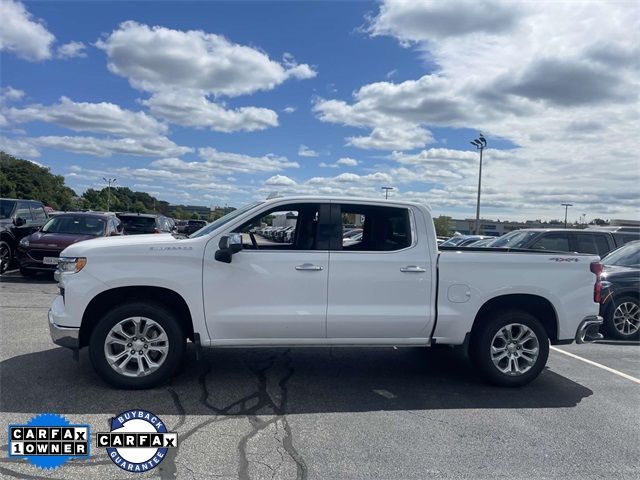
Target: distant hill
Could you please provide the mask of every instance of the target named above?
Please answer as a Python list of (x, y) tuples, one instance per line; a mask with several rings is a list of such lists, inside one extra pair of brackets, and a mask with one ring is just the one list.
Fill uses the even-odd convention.
[(69, 209), (75, 206), (74, 200), (75, 192), (64, 184), (64, 177), (59, 175), (53, 175), (48, 168), (40, 166), (32, 162), (16, 158), (4, 152), (0, 152), (0, 196), (4, 198), (19, 198), (39, 200), (55, 209)]
[[(29, 161), (17, 158), (4, 152), (0, 152), (0, 197), (7, 198), (19, 198), (39, 200), (56, 210), (73, 210), (78, 209), (107, 210), (109, 193), (106, 187), (100, 190), (92, 189), (87, 189), (81, 197), (77, 197), (74, 191), (65, 185), (64, 176), (52, 174), (49, 169)], [(111, 187), (110, 210), (148, 213), (156, 211), (160, 213), (167, 213), (169, 202), (161, 201), (145, 192), (133, 191), (127, 187)]]

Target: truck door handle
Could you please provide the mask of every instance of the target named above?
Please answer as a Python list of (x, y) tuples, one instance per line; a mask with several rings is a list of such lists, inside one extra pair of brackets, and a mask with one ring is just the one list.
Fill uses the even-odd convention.
[(299, 271), (319, 271), (323, 270), (323, 266), (316, 265), (309, 263), (303, 263), (303, 264), (295, 266), (295, 269)]
[(399, 268), (401, 272), (410, 273), (421, 273), (426, 272), (426, 269), (415, 265), (409, 265), (407, 266)]

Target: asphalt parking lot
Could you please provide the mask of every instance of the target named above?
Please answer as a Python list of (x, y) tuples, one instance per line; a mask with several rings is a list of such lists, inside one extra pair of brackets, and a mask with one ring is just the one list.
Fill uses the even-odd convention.
[[(85, 350), (76, 364), (69, 352), (50, 343), (45, 314), (57, 290), (51, 279), (25, 280), (12, 271), (0, 281), (0, 476), (4, 478), (175, 478), (362, 479), (488, 478), (640, 478), (640, 345), (605, 342), (592, 345), (564, 346), (560, 349), (627, 375), (626, 377), (552, 349), (547, 370), (529, 386), (519, 389), (500, 389), (483, 383), (460, 355), (448, 348), (404, 349), (303, 348), (299, 349), (207, 350), (199, 361), (191, 349), (179, 375), (167, 387), (144, 391), (118, 391), (107, 386), (94, 374)], [(159, 414), (171, 431), (178, 431), (180, 444), (157, 469), (144, 474), (126, 474), (111, 462), (104, 451), (94, 447), (90, 461), (73, 461), (54, 471), (38, 470), (30, 464), (7, 459), (7, 424), (27, 422), (35, 413), (59, 412), (75, 423), (89, 423), (95, 431), (106, 430), (111, 416), (133, 407)]]

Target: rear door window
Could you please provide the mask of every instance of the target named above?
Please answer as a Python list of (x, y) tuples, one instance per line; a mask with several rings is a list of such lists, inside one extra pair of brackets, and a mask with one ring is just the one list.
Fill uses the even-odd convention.
[(16, 211), (15, 216), (17, 218), (21, 218), (27, 221), (27, 222), (31, 222), (32, 220), (32, 216), (29, 203), (25, 202), (18, 202)]
[(607, 235), (597, 234), (594, 239), (596, 244), (597, 253), (600, 257), (604, 257), (612, 248), (610, 245), (609, 238)]
[(598, 255), (602, 257), (610, 250), (609, 243), (605, 234), (585, 233), (576, 233), (576, 251), (580, 253), (585, 253)]
[(41, 221), (46, 220), (47, 216), (43, 206), (42, 205), (32, 204), (31, 209), (32, 207), (32, 212), (34, 220), (37, 221)]
[[(409, 210), (405, 208), (349, 204), (340, 204), (341, 239), (332, 245), (332, 250), (355, 251), (396, 251), (409, 247), (412, 243), (412, 237)], [(362, 230), (352, 237), (351, 232), (355, 229)]]
[(539, 250), (556, 251), (567, 252), (571, 251), (568, 233), (560, 232), (556, 233), (547, 233), (533, 243), (530, 248), (532, 249)]

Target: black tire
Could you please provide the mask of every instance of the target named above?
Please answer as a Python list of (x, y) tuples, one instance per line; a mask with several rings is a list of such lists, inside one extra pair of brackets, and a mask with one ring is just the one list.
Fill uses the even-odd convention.
[[(186, 339), (181, 327), (174, 315), (162, 305), (143, 302), (131, 302), (116, 306), (106, 313), (92, 331), (89, 343), (89, 355), (94, 368), (101, 378), (115, 387), (125, 389), (143, 389), (152, 388), (167, 382), (178, 367), (184, 355)], [(105, 354), (105, 340), (111, 329), (121, 321), (130, 317), (143, 317), (153, 320), (163, 328), (168, 338), (168, 352), (164, 361), (156, 371), (140, 377), (129, 377), (115, 371), (110, 365)]]
[[(470, 357), (473, 362), (487, 380), (495, 385), (509, 387), (518, 387), (528, 384), (540, 374), (546, 364), (549, 353), (549, 341), (547, 333), (540, 321), (534, 316), (521, 310), (514, 309), (505, 311), (493, 312), (477, 329), (473, 331), (470, 346)], [(526, 365), (526, 358), (513, 360), (522, 368), (529, 367), (523, 374), (510, 374), (502, 372), (494, 363), (491, 354), (491, 348), (494, 337), (502, 328), (511, 324), (524, 325), (534, 333), (538, 343), (538, 354), (532, 365)], [(527, 343), (524, 347), (529, 348), (533, 344)], [(515, 333), (519, 331), (518, 327), (514, 327)]]
[(636, 309), (640, 308), (640, 303), (637, 297), (625, 295), (613, 299), (606, 308), (604, 318), (604, 322), (602, 329), (607, 338), (611, 338), (619, 340), (634, 340), (640, 337), (640, 331), (632, 331), (628, 333), (624, 333), (617, 329), (614, 322), (614, 314), (617, 308), (626, 305), (635, 305)]
[(10, 245), (4, 241), (0, 241), (0, 274), (4, 273), (7, 270), (9, 270), (13, 262), (13, 252)]

